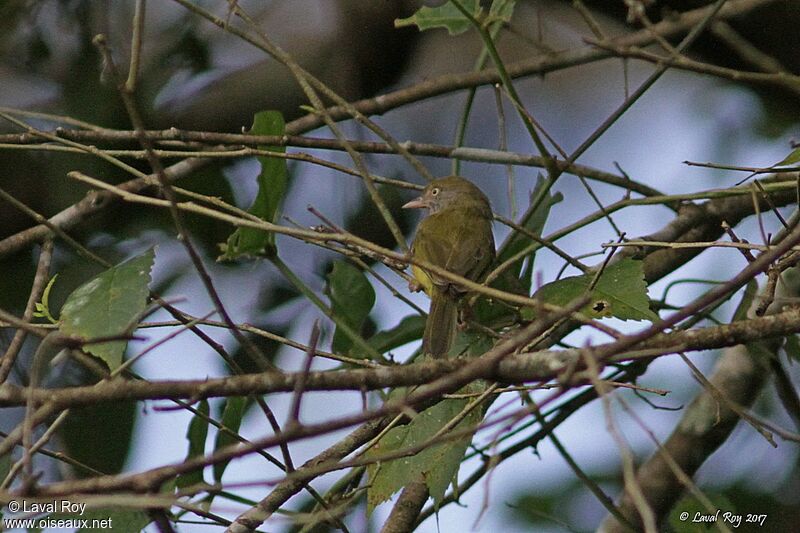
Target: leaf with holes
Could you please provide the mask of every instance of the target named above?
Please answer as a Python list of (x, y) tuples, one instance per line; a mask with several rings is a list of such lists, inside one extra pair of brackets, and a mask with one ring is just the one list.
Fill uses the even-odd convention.
[(607, 267), (593, 289), (588, 291), (595, 274), (590, 274), (565, 278), (542, 286), (533, 296), (543, 302), (563, 307), (587, 294), (587, 291), (591, 301), (580, 311), (592, 318), (614, 317), (624, 320), (657, 320), (659, 316), (650, 309), (647, 289), (641, 260), (624, 259)]

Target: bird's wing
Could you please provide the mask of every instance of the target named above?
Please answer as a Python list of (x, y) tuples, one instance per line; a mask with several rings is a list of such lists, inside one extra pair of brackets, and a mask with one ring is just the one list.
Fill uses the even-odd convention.
[[(495, 248), (493, 235), (491, 229), (491, 223), (487, 220), (470, 217), (464, 217), (457, 232), (446, 263), (445, 268), (450, 271), (471, 280), (476, 280), (480, 275), (493, 260)], [(469, 246), (464, 245), (465, 242), (470, 242)]]
[[(415, 255), (425, 258), (432, 263), (469, 279), (475, 279), (492, 260), (494, 253), (494, 242), (489, 221), (477, 218), (469, 213), (445, 211), (430, 216), (420, 224), (415, 241)], [(429, 274), (434, 284), (444, 288), (451, 284), (441, 277)], [(446, 227), (450, 228), (448, 232), (437, 231), (437, 228)], [(470, 243), (469, 247), (463, 243)]]

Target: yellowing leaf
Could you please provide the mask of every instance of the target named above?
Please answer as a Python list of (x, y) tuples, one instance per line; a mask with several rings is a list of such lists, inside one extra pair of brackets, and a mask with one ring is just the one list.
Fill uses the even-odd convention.
[(781, 161), (772, 166), (789, 166), (800, 162), (800, 146), (791, 152), (788, 156)]

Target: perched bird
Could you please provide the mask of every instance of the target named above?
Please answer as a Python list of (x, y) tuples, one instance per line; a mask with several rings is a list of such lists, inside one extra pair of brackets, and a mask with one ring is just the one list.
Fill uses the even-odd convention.
[[(419, 225), (412, 245), (411, 254), (413, 258), (425, 261), (473, 281), (478, 281), (495, 258), (495, 247), (492, 229), (492, 213), (489, 200), (479, 188), (463, 177), (451, 176), (434, 180), (427, 185), (421, 196), (405, 204), (402, 208), (420, 208), (428, 210), (428, 214)], [(432, 299), (423, 337), (423, 351), (434, 357), (443, 357), (447, 355), (456, 333), (458, 301), (466, 290), (446, 279), (413, 264), (412, 272), (420, 288)]]

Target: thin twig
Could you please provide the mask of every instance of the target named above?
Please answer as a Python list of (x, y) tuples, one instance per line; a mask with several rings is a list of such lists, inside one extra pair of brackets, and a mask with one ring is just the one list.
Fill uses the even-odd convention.
[(289, 427), (299, 424), (300, 408), (303, 395), (308, 374), (309, 373), (320, 335), (319, 321), (315, 320), (312, 326), (311, 334), (309, 340), (300, 377), (296, 382), (295, 388), (293, 392), (291, 406), (289, 410), (289, 417), (285, 425)]

